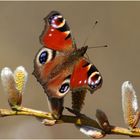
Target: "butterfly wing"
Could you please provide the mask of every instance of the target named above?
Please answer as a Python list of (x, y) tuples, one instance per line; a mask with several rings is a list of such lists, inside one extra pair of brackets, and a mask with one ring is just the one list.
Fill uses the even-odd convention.
[[(54, 51), (45, 47), (44, 47), (40, 49), (36, 56), (34, 60), (34, 71), (33, 73), (42, 86), (49, 99), (49, 101), (52, 107), (53, 113), (56, 116), (61, 116), (61, 114), (60, 113), (63, 107), (63, 102), (61, 99), (67, 94), (70, 89), (70, 82), (71, 76), (73, 72), (75, 65), (77, 66), (79, 63), (79, 62), (83, 56), (86, 51), (87, 47), (86, 47), (79, 49), (68, 55), (63, 55), (55, 53)], [(58, 101), (57, 102), (57, 103), (54, 102)]]
[(76, 46), (73, 42), (73, 40), (72, 38), (70, 29), (66, 21), (60, 13), (56, 11), (52, 11), (45, 19), (44, 17), (45, 23), (45, 27), (40, 37), (40, 41), (42, 45), (46, 47), (57, 51), (64, 52), (69, 52), (73, 51), (73, 48), (74, 50)]
[(99, 88), (101, 87), (102, 83), (102, 77), (100, 73), (96, 67), (92, 64), (91, 64), (84, 58), (82, 58), (75, 66), (72, 74), (70, 82), (71, 86), (71, 88), (72, 90), (80, 88), (84, 88), (88, 89), (92, 92), (93, 92)]
[(63, 17), (60, 13), (56, 11), (52, 11), (44, 20), (45, 20), (45, 27), (40, 37), (40, 41), (43, 46), (38, 52), (34, 60), (34, 71), (33, 73), (37, 79), (43, 87), (46, 94), (47, 94), (49, 103), (50, 103), (50, 107), (55, 117), (57, 117), (61, 116), (61, 114), (63, 107), (63, 99), (66, 94), (70, 89), (70, 76), (72, 72), (73, 64), (70, 67), (69, 63), (71, 63), (68, 57), (70, 53), (72, 53), (75, 49), (76, 51), (76, 46), (73, 42), (71, 35), (71, 32), (68, 25)]
[(102, 77), (98, 70), (94, 65), (89, 63), (85, 58), (81, 58), (77, 64), (75, 66), (72, 75), (71, 74), (70, 84), (72, 91), (72, 108), (77, 111), (81, 111), (83, 105), (87, 90), (88, 90), (92, 93), (97, 90), (97, 89), (101, 87), (102, 83), (103, 82)]

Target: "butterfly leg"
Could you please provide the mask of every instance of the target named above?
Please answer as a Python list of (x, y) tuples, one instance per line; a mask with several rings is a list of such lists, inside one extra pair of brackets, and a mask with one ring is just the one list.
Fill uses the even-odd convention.
[(48, 97), (48, 99), (49, 107), (52, 112), (52, 114), (54, 118), (53, 120), (45, 119), (42, 120), (41, 118), (42, 125), (43, 124), (47, 126), (52, 126), (56, 124), (56, 120), (58, 120), (61, 116), (64, 108), (63, 105), (63, 98), (60, 99)]

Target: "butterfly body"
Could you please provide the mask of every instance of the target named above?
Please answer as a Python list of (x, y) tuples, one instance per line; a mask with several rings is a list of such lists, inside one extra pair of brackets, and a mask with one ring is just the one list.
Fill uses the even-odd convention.
[(64, 97), (70, 90), (72, 93), (72, 108), (75, 110), (80, 111), (82, 107), (84, 100), (85, 95), (88, 89), (92, 94), (96, 89), (97, 89), (101, 87), (102, 83), (102, 78), (99, 72), (95, 66), (89, 63), (87, 59), (84, 56), (87, 50), (87, 46), (83, 46), (82, 48), (78, 49), (71, 35), (71, 32), (69, 27), (66, 21), (60, 13), (56, 11), (52, 11), (45, 19), (45, 27), (40, 37), (40, 41), (43, 46), (39, 51), (36, 56), (34, 60), (34, 71), (33, 73), (37, 79), (43, 87), (46, 94), (47, 94), (50, 105), (51, 108), (55, 118), (59, 118), (61, 116), (63, 108)]

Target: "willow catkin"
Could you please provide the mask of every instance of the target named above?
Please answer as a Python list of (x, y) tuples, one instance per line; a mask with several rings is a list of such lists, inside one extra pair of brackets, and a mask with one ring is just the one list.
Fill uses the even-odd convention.
[(99, 129), (89, 126), (81, 125), (83, 126), (77, 126), (78, 129), (79, 127), (80, 132), (81, 132), (86, 135), (93, 138), (98, 139), (96, 138), (100, 139), (98, 138), (102, 138), (106, 135), (105, 134), (101, 129)]
[(122, 107), (125, 123), (130, 127), (132, 127), (134, 123), (134, 118), (136, 113), (138, 109), (138, 104), (136, 94), (132, 84), (130, 81), (125, 81), (122, 85)]
[(18, 90), (16, 89), (16, 85), (13, 74), (10, 68), (6, 67), (2, 69), (1, 74), (1, 79), (3, 87), (8, 96), (8, 101), (11, 106), (15, 105), (20, 104), (21, 101)]
[(14, 79), (13, 74), (10, 68), (6, 67), (2, 69), (1, 74), (1, 79), (3, 87), (6, 93), (10, 93), (11, 91), (12, 89), (12, 91), (15, 90), (15, 83)]
[(22, 66), (21, 66), (17, 67), (17, 68), (14, 72), (14, 77), (16, 85), (17, 90), (21, 93), (25, 92), (24, 91), (27, 80), (27, 77), (28, 75), (24, 67)]
[(11, 107), (12, 106), (17, 105), (21, 105), (22, 97), (23, 90), (24, 90), (27, 79), (27, 75), (28, 75), (24, 67), (20, 66), (15, 70), (14, 75), (10, 68), (6, 67), (2, 69), (1, 74), (1, 78), (2, 84), (6, 93), (8, 94), (8, 101)]

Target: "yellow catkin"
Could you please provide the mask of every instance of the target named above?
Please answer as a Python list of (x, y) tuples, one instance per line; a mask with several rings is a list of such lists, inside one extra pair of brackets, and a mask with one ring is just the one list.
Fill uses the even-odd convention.
[(23, 92), (23, 90), (25, 83), (25, 73), (22, 71), (17, 71), (15, 74), (15, 81), (17, 90), (21, 93)]
[(135, 117), (138, 107), (137, 99), (135, 91), (133, 87), (133, 86), (130, 81), (125, 81), (122, 85), (122, 105), (124, 116), (125, 123), (131, 128), (134, 128), (136, 124), (135, 124), (136, 122)]
[(131, 128), (133, 126), (134, 120), (134, 112), (132, 106), (132, 102), (129, 96), (128, 99), (128, 101), (127, 105), (128, 103), (127, 108), (127, 115), (128, 113), (127, 118), (128, 124)]

